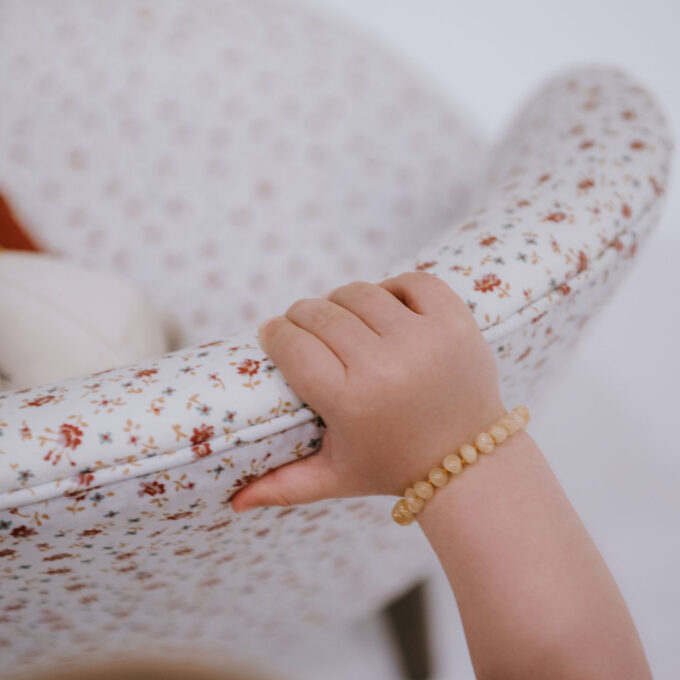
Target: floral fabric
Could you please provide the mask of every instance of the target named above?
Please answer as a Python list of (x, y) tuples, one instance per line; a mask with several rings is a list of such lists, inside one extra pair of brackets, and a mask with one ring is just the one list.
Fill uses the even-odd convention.
[(466, 119), (415, 76), (351, 34), (283, 2), (224, 0), (168, 0), (163, 2), (78, 0), (64, 2), (8, 0), (0, 10), (0, 100), (0, 188), (33, 238), (46, 250), (63, 254), (87, 267), (117, 271), (144, 289), (159, 308), (173, 313), (179, 331), (173, 349), (209, 342), (252, 327), (258, 320), (279, 313), (299, 297), (318, 296), (351, 279), (371, 276), (413, 250), (468, 210), (470, 189), (476, 181), (483, 147)]
[[(236, 489), (269, 469), (315, 452), (325, 431), (315, 413), (296, 396), (258, 344), (252, 328), (129, 366), (0, 396), (0, 653), (7, 668), (97, 649), (192, 644), (214, 649), (256, 652), (259, 646), (283, 646), (319, 627), (365, 615), (385, 602), (431, 564), (417, 528), (403, 529), (390, 522), (388, 498), (342, 499), (294, 508), (268, 508), (238, 517), (226, 503)], [(536, 91), (487, 160), (486, 180), (479, 182), (470, 213), (427, 235), (409, 252), (364, 277), (373, 281), (408, 270), (427, 270), (442, 278), (465, 299), (498, 357), (504, 400), (510, 405), (531, 399), (577, 338), (583, 326), (615, 290), (657, 222), (666, 188), (671, 148), (668, 130), (657, 103), (644, 88), (617, 69), (590, 67), (561, 73)]]

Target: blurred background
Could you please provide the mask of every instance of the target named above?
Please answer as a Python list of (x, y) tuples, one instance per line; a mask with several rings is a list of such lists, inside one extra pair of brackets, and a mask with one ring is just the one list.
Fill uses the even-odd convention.
[[(663, 219), (647, 250), (603, 313), (588, 326), (572, 358), (540, 403), (534, 403), (531, 430), (615, 576), (638, 627), (656, 679), (678, 678), (680, 667), (675, 646), (680, 623), (680, 455), (676, 432), (680, 378), (678, 298), (680, 294), (680, 179), (675, 166)], [(359, 29), (410, 64), (471, 113), (487, 139), (495, 139), (521, 102), (540, 81), (562, 67), (579, 62), (608, 62), (622, 67), (644, 82), (664, 104), (676, 141), (680, 138), (680, 89), (676, 72), (680, 61), (680, 4), (674, 0), (625, 1), (603, 0), (535, 0), (456, 2), (449, 0), (318, 0), (307, 3)], [(289, 677), (388, 680), (399, 677), (388, 639), (378, 622), (368, 621), (341, 640), (334, 636), (323, 649), (307, 650)], [(470, 680), (474, 678), (454, 600), (442, 572), (428, 584), (437, 680)]]

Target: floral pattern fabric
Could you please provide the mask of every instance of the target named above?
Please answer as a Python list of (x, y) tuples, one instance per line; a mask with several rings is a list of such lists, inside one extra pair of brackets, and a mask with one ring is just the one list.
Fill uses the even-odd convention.
[[(317, 628), (365, 615), (379, 606), (432, 565), (417, 528), (403, 529), (390, 522), (388, 498), (344, 499), (291, 508), (267, 508), (239, 516), (231, 512), (227, 501), (238, 488), (272, 468), (315, 452), (325, 429), (316, 414), (294, 394), (249, 329), (135, 364), (54, 384), (0, 395), (0, 642), (0, 653), (6, 668), (98, 650), (184, 644), (254, 653), (264, 644), (282, 647)], [(366, 278), (373, 281), (408, 270), (426, 270), (444, 279), (467, 303), (497, 356), (506, 404), (530, 400), (580, 335), (581, 329), (613, 293), (658, 221), (666, 188), (672, 143), (661, 110), (650, 93), (617, 69), (592, 67), (569, 70), (544, 83), (519, 113), (489, 157), (469, 214), (423, 239), (417, 248)]]

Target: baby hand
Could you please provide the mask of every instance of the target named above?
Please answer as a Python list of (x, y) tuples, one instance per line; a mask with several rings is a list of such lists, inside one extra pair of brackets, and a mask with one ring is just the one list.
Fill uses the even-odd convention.
[(416, 480), (424, 478), (433, 466), (495, 422), (506, 412), (500, 394), (496, 361), (466, 304), (443, 280), (424, 272), (408, 272), (375, 284), (358, 281), (339, 287), (324, 298), (303, 298), (293, 303), (284, 316), (271, 318), (260, 327), (260, 343), (297, 395), (322, 417), (327, 429), (319, 452), (278, 468), (247, 486), (232, 498), (233, 510), (240, 511), (258, 506), (303, 504), (327, 498), (380, 494), (400, 495)]

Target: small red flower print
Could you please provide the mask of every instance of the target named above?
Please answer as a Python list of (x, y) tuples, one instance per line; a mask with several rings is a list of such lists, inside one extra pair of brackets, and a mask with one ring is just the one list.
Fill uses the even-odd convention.
[(588, 263), (588, 258), (584, 251), (580, 250), (579, 253), (578, 265), (577, 270), (577, 275), (587, 269)]
[(626, 203), (622, 204), (621, 212), (624, 218), (630, 218), (630, 217), (632, 213), (630, 206)]
[(141, 369), (135, 373), (133, 377), (135, 378), (139, 378), (150, 377), (158, 373), (158, 369)]
[(499, 240), (496, 236), (490, 236), (480, 240), (479, 245), (482, 246), (487, 247), (492, 245)]
[(585, 140), (579, 145), (579, 149), (584, 150), (585, 150), (594, 146), (596, 143), (592, 140)]
[(167, 520), (177, 520), (182, 519), (193, 516), (193, 512), (189, 511), (181, 511), (172, 515), (168, 515), (164, 518)]
[(260, 364), (260, 361), (247, 358), (241, 362), (241, 364), (237, 368), (237, 373), (252, 376), (258, 373)]
[(21, 525), (16, 527), (10, 531), (10, 535), (14, 538), (25, 538), (39, 533), (34, 529), (25, 525)]
[(92, 529), (85, 530), (80, 533), (80, 537), (91, 537), (96, 535), (102, 533), (102, 530), (94, 528)]
[(190, 439), (192, 445), (196, 445), (201, 444), (205, 442), (211, 438), (214, 434), (214, 426), (210, 425), (203, 424), (198, 428), (193, 428), (193, 433)]
[(43, 558), (43, 561), (55, 561), (63, 559), (65, 559), (73, 557), (74, 556), (70, 553), (59, 553), (49, 556)]
[(192, 451), (197, 458), (208, 457), (212, 452), (211, 447), (209, 443), (206, 442), (201, 444), (195, 445), (192, 447)]
[(664, 192), (664, 188), (660, 185), (658, 181), (655, 177), (650, 175), (649, 178), (650, 183), (651, 183), (656, 196), (661, 196)]
[(532, 350), (532, 347), (528, 347), (516, 360), (515, 363), (518, 363), (523, 360), (529, 355)]
[(593, 179), (587, 178), (578, 183), (578, 188), (582, 190), (587, 190), (595, 186), (595, 183)]
[(633, 140), (630, 144), (630, 148), (635, 151), (642, 150), (646, 148), (646, 145), (644, 141), (640, 140)]
[(569, 285), (565, 282), (556, 288), (556, 290), (566, 296), (567, 295), (571, 292)]
[(628, 109), (629, 110), (624, 110), (621, 114), (622, 118), (625, 120), (631, 120), (635, 118), (636, 118), (636, 112), (632, 110)]
[(418, 271), (423, 271), (432, 267), (436, 265), (438, 263), (435, 261), (429, 261), (422, 263), (419, 264), (414, 268)]
[(526, 207), (531, 205), (531, 203), (529, 200), (525, 199), (522, 199), (517, 201), (517, 207)]
[(82, 439), (83, 431), (76, 426), (68, 423), (63, 423), (60, 427), (58, 441), (59, 444), (65, 448), (70, 448), (74, 450), (82, 443)]
[(233, 362), (229, 365), (237, 365), (237, 373), (248, 376), (248, 381), (240, 384), (254, 390), (256, 386), (260, 384), (261, 380), (253, 380), (253, 377), (259, 372), (261, 361), (249, 358), (245, 358), (240, 364)]
[(548, 214), (544, 219), (543, 217), (543, 221), (550, 221), (558, 223), (566, 219), (567, 215), (563, 211), (559, 211)]
[(502, 283), (500, 279), (493, 273), (488, 273), (479, 280), (475, 280), (474, 285), (474, 290), (480, 291), (485, 293), (491, 291)]
[(551, 174), (549, 173), (545, 173), (538, 178), (538, 183), (543, 183), (547, 181), (551, 178)]
[(612, 242), (611, 244), (618, 253), (624, 249), (624, 245), (618, 237), (616, 237)]
[(143, 497), (144, 495), (148, 495), (152, 496), (159, 495), (165, 493), (165, 485), (157, 481), (151, 482), (140, 482), (141, 490), (138, 491), (138, 496)]
[(223, 343), (225, 341), (221, 340), (216, 340), (218, 341), (214, 341), (199, 345), (198, 347), (201, 348), (205, 348), (218, 345)]
[(78, 475), (78, 479), (77, 483), (80, 485), (86, 486), (90, 485), (95, 478), (93, 474), (89, 472), (83, 472)]
[(39, 407), (52, 401), (55, 399), (55, 395), (45, 395), (36, 398), (30, 401), (25, 405), (32, 407)]
[(0, 550), (0, 558), (3, 557), (9, 557), (15, 554), (16, 552), (15, 550), (11, 549), (3, 549), (5, 550)]

